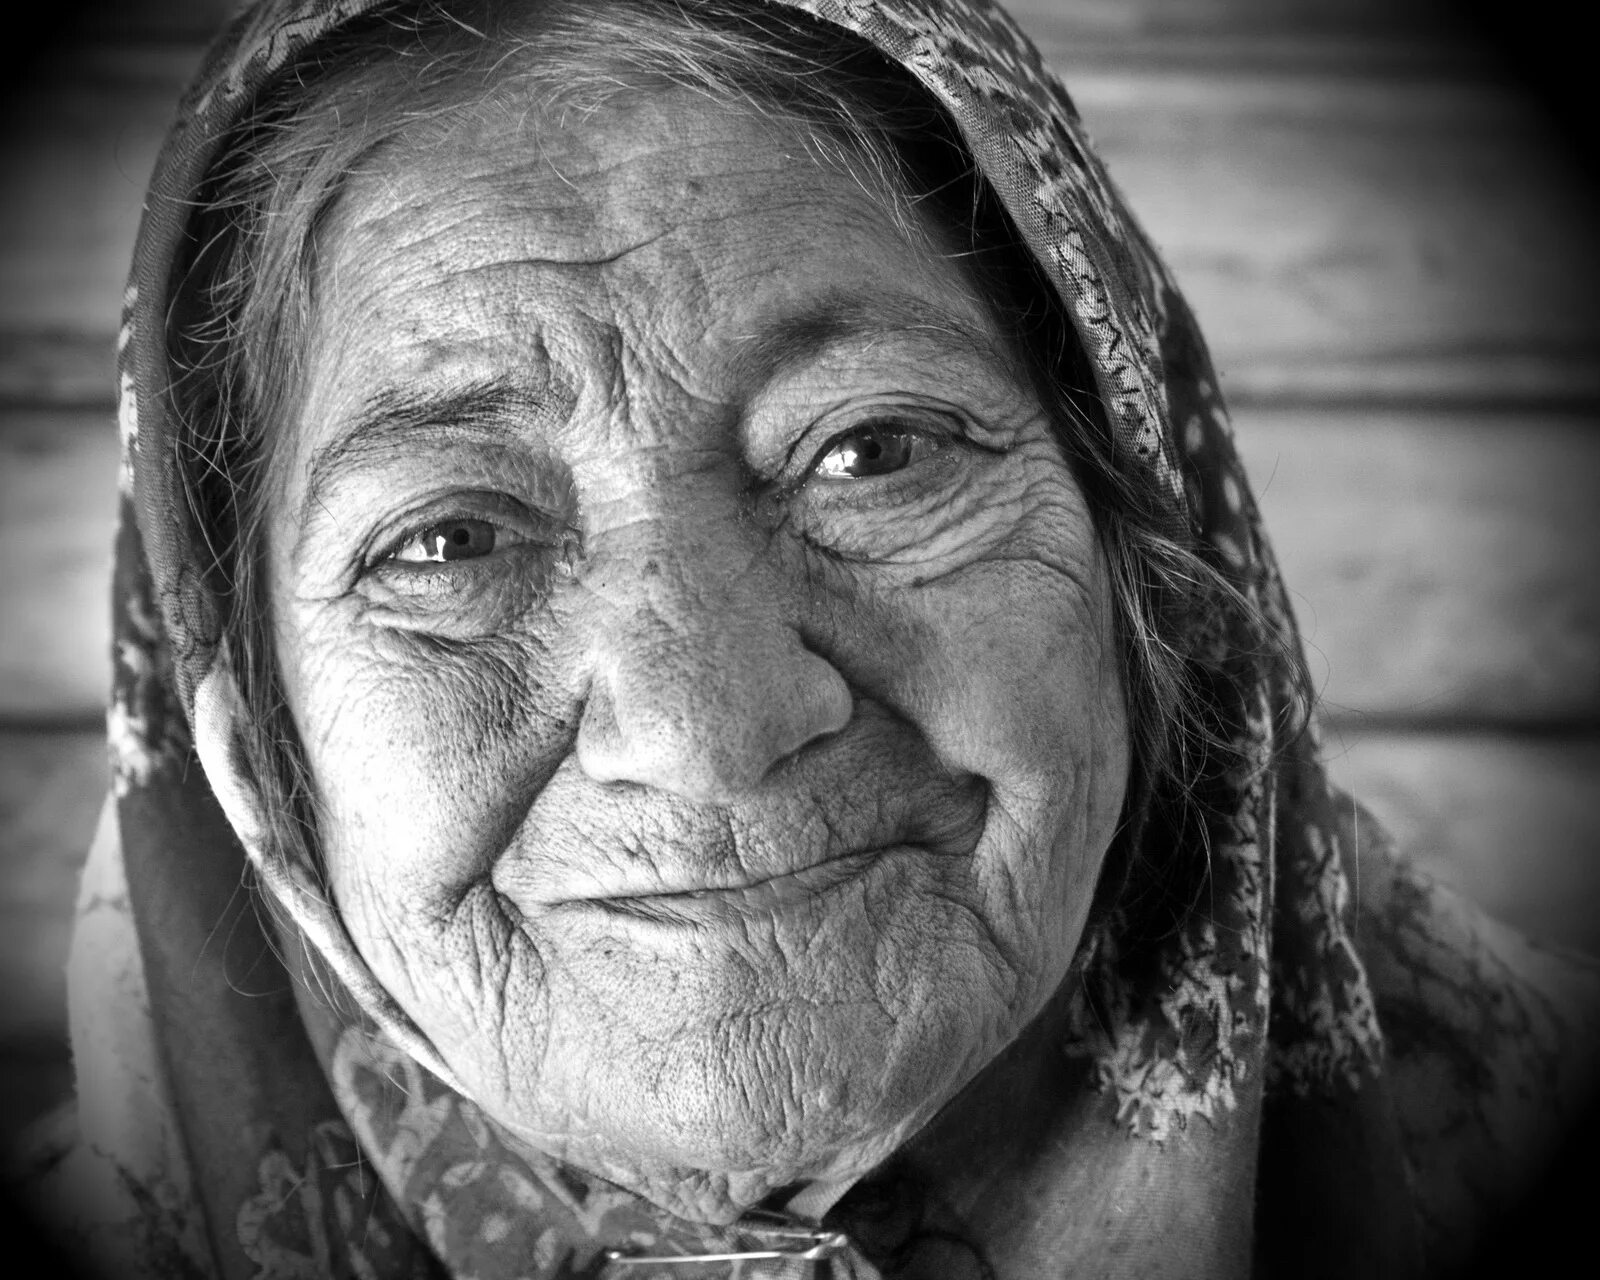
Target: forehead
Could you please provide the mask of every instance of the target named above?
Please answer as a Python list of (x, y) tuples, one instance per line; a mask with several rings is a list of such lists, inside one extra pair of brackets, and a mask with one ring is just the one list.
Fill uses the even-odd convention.
[(383, 388), (515, 376), (533, 388), (556, 381), (574, 397), (625, 374), (630, 360), (667, 374), (686, 394), (711, 398), (738, 396), (730, 381), (757, 376), (774, 331), (794, 332), (824, 313), (901, 328), (990, 330), (987, 314), (958, 266), (938, 248), (940, 233), (860, 175), (821, 161), (798, 128), (719, 106), (687, 90), (671, 90), (611, 104), (578, 120), (543, 120), (504, 93), (409, 129), (352, 177), (322, 232), (300, 433), (320, 436)]

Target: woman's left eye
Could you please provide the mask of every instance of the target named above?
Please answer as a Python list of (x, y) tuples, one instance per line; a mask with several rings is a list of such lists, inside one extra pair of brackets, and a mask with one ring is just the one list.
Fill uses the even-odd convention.
[(814, 473), (825, 479), (844, 480), (867, 479), (897, 472), (937, 450), (941, 442), (923, 433), (889, 423), (868, 423), (835, 436), (821, 452), (813, 466)]
[(433, 525), (412, 536), (393, 553), (394, 560), (406, 563), (440, 563), (481, 558), (490, 554), (498, 548), (524, 540), (508, 530), (485, 520), (474, 518), (456, 518)]

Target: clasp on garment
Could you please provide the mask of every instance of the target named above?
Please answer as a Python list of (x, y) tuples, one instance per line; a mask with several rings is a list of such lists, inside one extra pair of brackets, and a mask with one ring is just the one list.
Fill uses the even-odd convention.
[(778, 1241), (772, 1247), (755, 1250), (687, 1255), (649, 1255), (629, 1254), (617, 1249), (606, 1250), (606, 1258), (611, 1264), (618, 1267), (768, 1260), (826, 1260), (844, 1252), (848, 1246), (848, 1238), (843, 1232), (795, 1227), (763, 1227), (761, 1234), (776, 1237)]

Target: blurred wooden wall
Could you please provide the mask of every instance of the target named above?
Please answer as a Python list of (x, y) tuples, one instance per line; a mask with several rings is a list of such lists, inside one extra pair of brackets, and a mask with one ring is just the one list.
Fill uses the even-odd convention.
[[(1600, 768), (1600, 500), (1596, 198), (1537, 104), (1502, 75), (1493, 52), (1420, 0), (1020, 0), (1013, 8), (1063, 74), (1118, 180), (1174, 267), (1206, 329), (1311, 650), (1333, 772), (1379, 811), (1418, 857), (1507, 919), (1569, 944), (1600, 952), (1600, 823), (1589, 794)], [(101, 725), (108, 666), (107, 584), (116, 459), (110, 354), (125, 266), (148, 171), (177, 94), (226, 0), (121, 0), (76, 22), (11, 80), (0, 125), (0, 949), (0, 1136), (68, 1089), (62, 971), (75, 878), (106, 784)]]

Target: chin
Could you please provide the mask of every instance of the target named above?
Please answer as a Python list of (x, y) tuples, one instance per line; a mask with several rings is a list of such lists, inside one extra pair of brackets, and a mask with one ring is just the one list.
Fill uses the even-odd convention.
[[(957, 1011), (929, 1010), (911, 1038), (879, 1011), (836, 1007), (783, 1019), (745, 1013), (702, 1025), (699, 1033), (657, 1043), (654, 1051), (625, 1058), (595, 1045), (578, 1073), (587, 1090), (563, 1105), (547, 1093), (513, 1128), (534, 1146), (644, 1191), (659, 1202), (686, 1196), (676, 1208), (693, 1216), (720, 1216), (729, 1205), (749, 1206), (779, 1188), (802, 1182), (860, 1175), (883, 1161), (965, 1084), (978, 1056), (971, 1042), (952, 1043)], [(610, 1071), (601, 1070), (600, 1054), (613, 1058)]]

